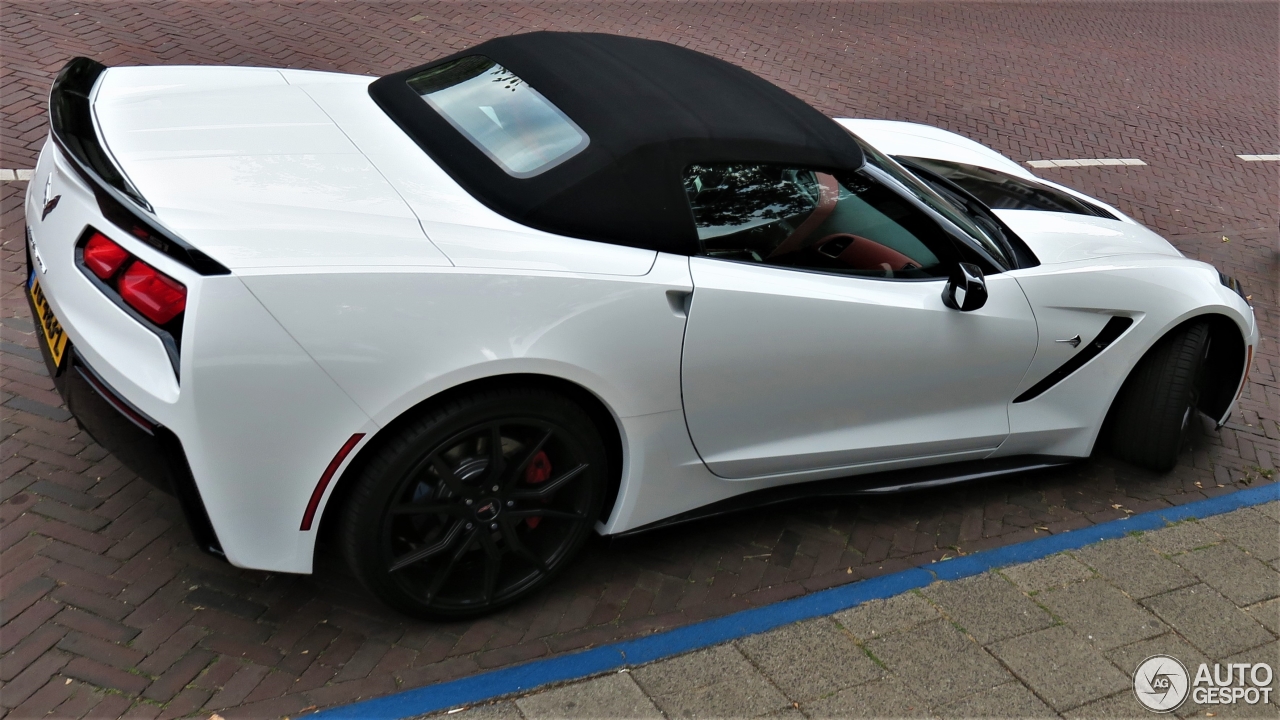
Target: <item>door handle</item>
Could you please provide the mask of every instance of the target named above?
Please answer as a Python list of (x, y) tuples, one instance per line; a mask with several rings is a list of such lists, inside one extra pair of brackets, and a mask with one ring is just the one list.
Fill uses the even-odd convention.
[(667, 301), (673, 313), (678, 317), (683, 318), (687, 318), (689, 308), (693, 292), (682, 290), (667, 290), (666, 295)]

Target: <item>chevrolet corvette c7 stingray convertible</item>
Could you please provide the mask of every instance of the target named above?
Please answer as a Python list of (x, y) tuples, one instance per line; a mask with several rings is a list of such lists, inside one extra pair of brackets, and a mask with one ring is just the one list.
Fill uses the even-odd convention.
[(457, 618), (491, 611), (535, 592), (568, 563), (591, 533), (620, 535), (793, 496), (891, 492), (1064, 464), (1102, 449), (1158, 472), (1174, 466), (1187, 425), (1201, 413), (1220, 424), (1233, 412), (1259, 333), (1241, 286), (1101, 201), (1037, 177), (999, 153), (952, 133), (915, 123), (831, 118), (741, 67), (671, 44), (598, 34), (538, 32), (501, 38), (384, 78), (299, 70), (232, 67), (113, 67), (77, 57), (60, 72), (50, 94), (50, 134), (26, 194), (28, 294), (44, 359), (70, 409), (90, 435), (140, 474), (176, 494), (199, 546), (239, 567), (308, 574), (322, 526), (363, 582), (388, 605), (422, 617)]

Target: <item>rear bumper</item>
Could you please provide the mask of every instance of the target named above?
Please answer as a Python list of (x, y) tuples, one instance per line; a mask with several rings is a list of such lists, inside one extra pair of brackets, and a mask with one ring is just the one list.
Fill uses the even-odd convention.
[[(202, 550), (218, 557), (225, 557), (193, 477), (181, 442), (174, 433), (125, 400), (95, 372), (73, 345), (69, 346), (60, 367), (56, 366), (45, 342), (38, 343), (47, 368), (59, 393), (80, 427), (131, 470), (150, 483), (176, 497), (197, 543)], [(29, 294), (25, 293), (33, 318), (37, 312)], [(29, 278), (31, 273), (31, 259), (28, 251), (27, 264)]]

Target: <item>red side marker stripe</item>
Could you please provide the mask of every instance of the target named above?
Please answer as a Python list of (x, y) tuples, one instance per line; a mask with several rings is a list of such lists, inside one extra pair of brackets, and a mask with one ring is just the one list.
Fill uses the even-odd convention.
[(347, 440), (328, 465), (321, 477), (310, 499), (303, 517), (300, 530), (307, 531), (311, 529), (315, 513), (322, 498), (333, 476), (348, 455), (364, 436), (364, 433), (355, 433)]

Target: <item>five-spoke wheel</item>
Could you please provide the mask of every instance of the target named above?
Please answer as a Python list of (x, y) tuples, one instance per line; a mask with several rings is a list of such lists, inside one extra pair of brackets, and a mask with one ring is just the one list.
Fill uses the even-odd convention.
[(344, 543), (354, 570), (380, 598), (409, 613), (429, 617), (461, 617), (485, 613), (523, 597), (545, 583), (583, 545), (599, 515), (607, 464), (598, 432), (583, 411), (562, 397), (538, 390), (508, 390), (485, 393), (452, 402), (411, 425), (377, 454), (362, 475), (347, 508)]

